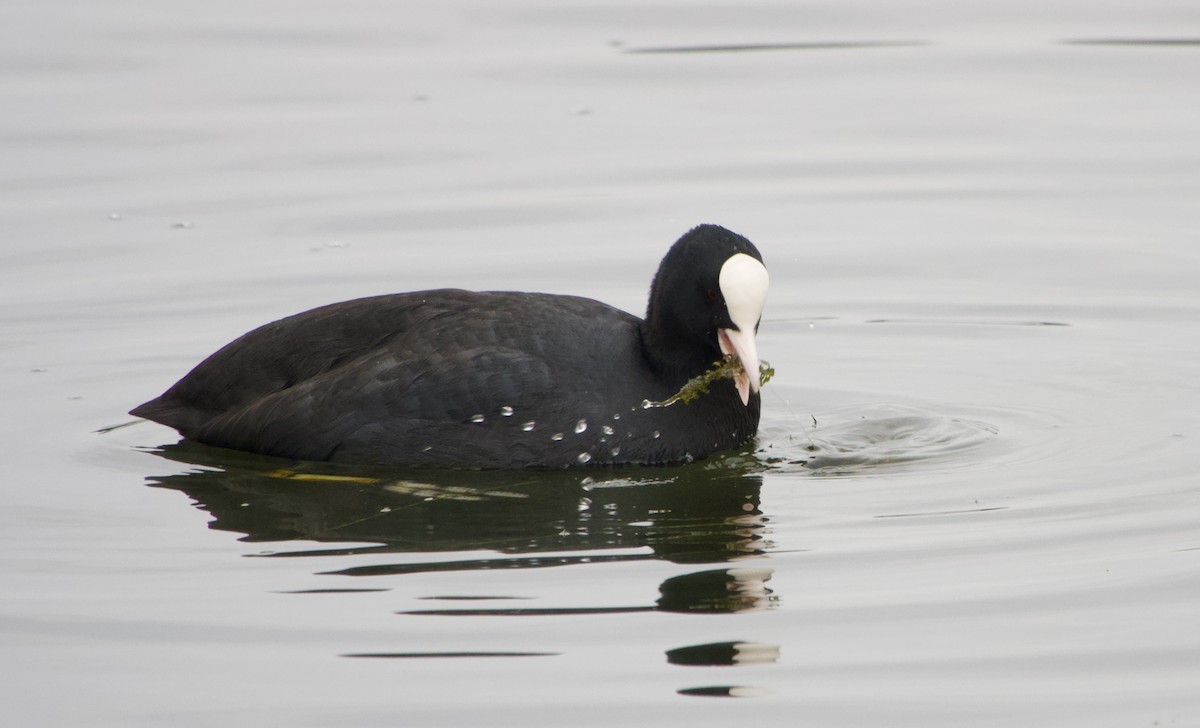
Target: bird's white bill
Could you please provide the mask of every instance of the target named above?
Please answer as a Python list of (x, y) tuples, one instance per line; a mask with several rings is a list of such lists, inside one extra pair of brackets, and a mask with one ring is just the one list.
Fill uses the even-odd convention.
[(760, 386), (759, 361), (753, 329), (746, 331), (730, 329), (719, 329), (718, 334), (719, 345), (723, 354), (736, 357), (742, 366), (742, 370), (733, 379), (743, 405), (748, 405), (750, 393), (759, 391)]
[(736, 356), (742, 365), (743, 372), (734, 378), (742, 403), (748, 404), (750, 393), (759, 391), (760, 385), (759, 361), (755, 339), (755, 335), (762, 313), (769, 284), (769, 276), (762, 262), (749, 255), (740, 252), (727, 259), (719, 272), (719, 286), (734, 328), (720, 329), (718, 336), (721, 351), (726, 355)]

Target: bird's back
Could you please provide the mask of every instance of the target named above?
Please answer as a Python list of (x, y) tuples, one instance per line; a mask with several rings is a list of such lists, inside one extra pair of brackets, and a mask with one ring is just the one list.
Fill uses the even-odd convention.
[(641, 359), (636, 317), (590, 299), (542, 294), (437, 290), (360, 299), (318, 308), (256, 328), (210, 356), (160, 397), (136, 408), (131, 413), (175, 428), (187, 437), (210, 444), (294, 458), (368, 460), (417, 464), (469, 464), (474, 461), (504, 465), (567, 464), (581, 452), (570, 440), (586, 432), (588, 418), (612, 417), (609, 410), (663, 395), (663, 385), (649, 376)]

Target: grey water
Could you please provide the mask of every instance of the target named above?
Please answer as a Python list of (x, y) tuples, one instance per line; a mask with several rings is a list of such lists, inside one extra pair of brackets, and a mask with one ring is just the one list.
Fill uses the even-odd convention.
[[(1200, 726), (1200, 450), (1200, 12), (1193, 2), (740, 3), (358, 2), (9, 2), (0, 7), (0, 418), (7, 475), (0, 483), (0, 704), (6, 725), (193, 726), (232, 725), (726, 725), (734, 721), (847, 726)], [(124, 415), (239, 333), (284, 315), (355, 296), (447, 286), (577, 293), (640, 313), (657, 259), (681, 232), (711, 221), (748, 235), (762, 250), (773, 280), (758, 345), (774, 368), (757, 443), (737, 453), (671, 468), (502, 473), (339, 469), (215, 451)]]

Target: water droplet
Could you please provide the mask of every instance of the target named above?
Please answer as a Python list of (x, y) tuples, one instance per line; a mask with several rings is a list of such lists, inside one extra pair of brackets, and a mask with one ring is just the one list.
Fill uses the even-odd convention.
[(505, 405), (500, 408), (500, 414), (505, 417), (511, 417), (514, 413), (514, 409), (510, 406)]
[(621, 413), (614, 413), (612, 418), (614, 419), (612, 420), (619, 420), (621, 415), (619, 414)]
[(474, 414), (470, 419), (471, 422), (476, 423), (482, 423), (486, 420), (483, 414)]
[(422, 447), (422, 452), (429, 452), (432, 448), (433, 447), (429, 445)]
[(186, 221), (179, 221), (172, 224), (171, 227), (175, 229), (191, 229), (194, 227), (193, 223)]
[(614, 434), (614, 429), (608, 425), (604, 425), (602, 428), (602, 432), (606, 435), (610, 435)]
[(109, 214), (108, 219), (114, 221), (119, 221), (124, 219), (123, 215), (117, 212), (113, 212)]
[(563, 438), (563, 433), (559, 432), (554, 434), (553, 434), (550, 439), (554, 441), (561, 441)]
[(583, 433), (587, 429), (588, 425), (585, 419), (580, 419), (577, 423), (573, 431), (577, 434)]
[(615, 458), (619, 456), (621, 448), (618, 446), (611, 449), (611, 455)]
[(656, 431), (653, 432), (653, 438), (656, 439), (660, 438), (660, 432), (656, 430)]
[(385, 506), (380, 509), (380, 513), (387, 513), (391, 512), (392, 508)]
[(653, 405), (651, 401), (647, 399), (644, 399), (641, 404), (642, 409), (650, 409)]
[(592, 457), (589, 453), (585, 452), (580, 452), (577, 457), (577, 462), (580, 464), (585, 464), (591, 461)]
[(694, 459), (693, 455), (689, 452), (685, 454), (685, 462), (690, 463), (694, 461)]
[(530, 431), (534, 430), (536, 424), (535, 421), (528, 421), (523, 424), (521, 429), (526, 432), (530, 432)]

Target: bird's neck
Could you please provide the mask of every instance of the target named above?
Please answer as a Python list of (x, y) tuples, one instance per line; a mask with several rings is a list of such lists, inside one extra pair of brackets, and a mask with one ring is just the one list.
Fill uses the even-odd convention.
[(672, 385), (680, 385), (706, 371), (721, 355), (715, 340), (712, 345), (705, 345), (704, 341), (694, 336), (686, 336), (679, 329), (647, 317), (639, 327), (642, 349), (652, 369)]

